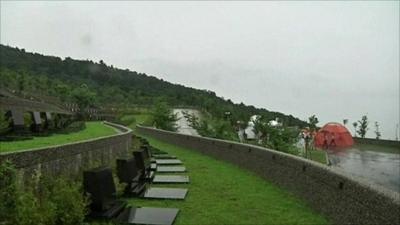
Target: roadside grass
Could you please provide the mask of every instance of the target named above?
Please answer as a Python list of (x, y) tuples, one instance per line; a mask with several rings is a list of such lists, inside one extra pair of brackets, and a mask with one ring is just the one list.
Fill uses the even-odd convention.
[(16, 141), (6, 142), (0, 142), (0, 153), (17, 151), (35, 148), (37, 148), (58, 145), (80, 141), (95, 138), (111, 135), (117, 133), (115, 129), (100, 122), (86, 122), (86, 128), (80, 131), (67, 134), (54, 134), (50, 136), (44, 137), (35, 137), (29, 140)]
[(157, 186), (180, 187), (189, 188), (188, 195), (184, 201), (168, 200), (150, 200), (126, 198), (132, 206), (161, 207), (166, 207), (179, 208), (180, 212), (175, 223), (176, 225), (183, 224), (329, 224), (326, 218), (313, 211), (301, 200), (290, 193), (264, 180), (251, 172), (242, 169), (232, 164), (212, 158), (192, 150), (169, 144), (147, 136), (143, 136), (154, 146), (168, 152), (172, 155), (176, 155), (183, 162), (187, 169), (190, 180), (190, 184), (177, 185), (153, 185)]
[(317, 162), (324, 164), (326, 164), (327, 161), (326, 156), (326, 152), (323, 150), (311, 149), (313, 150), (309, 150), (311, 157), (309, 159), (314, 161)]
[(137, 124), (142, 124), (148, 121), (150, 121), (149, 120), (151, 116), (150, 114), (127, 114), (122, 117), (121, 120), (129, 121), (133, 121), (132, 123), (127, 126), (134, 130), (135, 130)]

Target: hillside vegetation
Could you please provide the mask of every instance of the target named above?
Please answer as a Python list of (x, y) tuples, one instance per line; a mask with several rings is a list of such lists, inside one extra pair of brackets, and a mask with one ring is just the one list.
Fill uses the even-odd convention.
[(8, 46), (0, 45), (0, 87), (10, 89), (22, 93), (34, 93), (39, 96), (54, 96), (61, 102), (72, 102), (85, 107), (94, 106), (126, 108), (139, 106), (148, 107), (161, 100), (166, 102), (171, 106), (195, 107), (217, 118), (223, 118), (226, 111), (232, 112), (229, 120), (233, 123), (238, 120), (247, 121), (251, 115), (258, 114), (267, 119), (274, 119), (278, 117), (287, 126), (294, 126), (305, 127), (307, 123), (290, 115), (285, 115), (279, 112), (273, 112), (240, 103), (236, 104), (230, 100), (219, 97), (212, 91), (196, 89), (177, 84), (173, 84), (158, 78), (126, 69), (118, 69), (101, 61), (97, 63), (90, 60), (75, 60), (68, 57), (64, 59), (53, 56), (46, 56), (36, 53), (28, 53), (23, 49), (13, 48)]

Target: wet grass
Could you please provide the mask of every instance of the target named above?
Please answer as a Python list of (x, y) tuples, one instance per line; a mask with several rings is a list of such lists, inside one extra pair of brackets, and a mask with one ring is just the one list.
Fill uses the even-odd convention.
[(188, 195), (184, 201), (168, 200), (159, 200), (127, 199), (130, 204), (135, 206), (158, 207), (171, 207), (181, 209), (175, 225), (184, 224), (328, 224), (328, 222), (324, 217), (310, 209), (305, 203), (288, 192), (264, 180), (252, 173), (229, 163), (212, 158), (189, 149), (172, 145), (150, 137), (145, 137), (150, 141), (151, 145), (175, 155), (184, 162), (190, 177), (190, 184), (176, 185), (162, 185), (170, 187), (184, 187), (189, 189)]
[(86, 122), (86, 128), (80, 131), (66, 134), (54, 134), (50, 136), (42, 137), (35, 137), (29, 140), (14, 141), (8, 142), (0, 142), (0, 153), (18, 151), (29, 149), (58, 145), (80, 141), (95, 138), (111, 135), (117, 133), (115, 129), (109, 126), (105, 125), (101, 122)]

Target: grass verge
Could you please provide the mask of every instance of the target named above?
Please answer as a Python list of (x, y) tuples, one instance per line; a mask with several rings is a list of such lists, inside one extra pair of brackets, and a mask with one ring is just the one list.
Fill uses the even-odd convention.
[(28, 149), (44, 147), (57, 145), (75, 142), (94, 138), (111, 135), (117, 133), (115, 129), (109, 126), (105, 125), (101, 122), (86, 122), (86, 128), (80, 131), (72, 133), (66, 134), (54, 134), (50, 136), (44, 137), (35, 137), (31, 140), (27, 140), (7, 142), (0, 142), (0, 153), (6, 152), (10, 152)]
[(164, 200), (150, 200), (126, 198), (131, 205), (138, 206), (161, 207), (172, 207), (181, 209), (175, 225), (184, 224), (328, 224), (328, 222), (324, 217), (310, 209), (305, 203), (288, 192), (264, 180), (252, 173), (229, 163), (217, 160), (199, 153), (192, 150), (172, 145), (150, 137), (145, 137), (150, 141), (151, 145), (166, 151), (182, 160), (187, 168), (191, 183), (182, 185), (163, 185), (170, 187), (185, 187), (189, 189), (188, 196), (184, 201)]

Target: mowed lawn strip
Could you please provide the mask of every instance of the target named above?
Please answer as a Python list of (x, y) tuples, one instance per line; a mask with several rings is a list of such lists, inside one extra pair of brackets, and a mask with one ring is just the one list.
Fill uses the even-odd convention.
[(164, 200), (150, 200), (131, 198), (126, 198), (132, 206), (168, 207), (172, 207), (181, 209), (175, 225), (184, 224), (329, 224), (326, 218), (318, 213), (313, 211), (302, 201), (288, 192), (264, 180), (252, 173), (229, 163), (217, 160), (192, 150), (172, 145), (150, 137), (145, 136), (153, 146), (166, 151), (182, 160), (188, 171), (187, 174), (190, 178), (190, 184), (178, 185), (158, 185), (169, 187), (184, 187), (189, 189), (188, 195), (184, 201)]
[(10, 152), (29, 149), (36, 148), (45, 147), (64, 144), (69, 143), (90, 139), (111, 135), (118, 132), (113, 128), (100, 122), (86, 122), (86, 128), (80, 131), (66, 134), (54, 134), (50, 136), (44, 137), (35, 137), (30, 140), (17, 141), (7, 142), (0, 142), (0, 152)]

